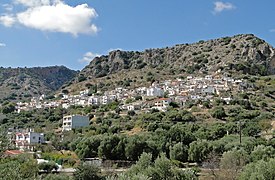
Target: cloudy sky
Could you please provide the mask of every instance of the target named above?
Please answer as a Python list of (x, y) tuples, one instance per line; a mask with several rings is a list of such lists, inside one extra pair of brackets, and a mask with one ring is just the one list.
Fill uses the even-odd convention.
[(265, 40), (275, 47), (275, 0), (269, 0), (262, 1), (256, 0), (230, 0), (226, 1), (204, 0), (194, 0), (190, 1), (184, 0), (97, 0), (0, 0), (0, 66), (7, 67), (25, 67), (57, 65), (64, 65), (73, 69), (81, 69), (96, 56), (109, 53), (108, 52), (115, 49), (130, 50), (143, 50), (149, 48), (165, 47), (183, 43), (191, 43), (196, 41), (235, 35), (235, 34), (252, 33)]

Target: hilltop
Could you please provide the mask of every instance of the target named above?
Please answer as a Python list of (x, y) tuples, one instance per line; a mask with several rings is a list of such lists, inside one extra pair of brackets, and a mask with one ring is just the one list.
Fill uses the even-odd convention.
[(118, 50), (110, 52), (108, 55), (104, 55), (100, 57), (96, 57), (89, 65), (84, 68), (70, 84), (70, 86), (62, 88), (73, 92), (85, 89), (88, 86), (95, 84), (104, 89), (110, 89), (119, 86), (137, 86), (149, 84), (154, 81), (164, 80), (173, 77), (185, 76), (190, 74), (197, 75), (202, 75), (211, 74), (219, 72), (233, 76), (241, 76), (245, 74), (252, 75), (270, 75), (275, 74), (275, 53), (274, 48), (263, 40), (251, 34), (244, 34), (231, 37), (225, 37), (217, 39), (205, 41), (201, 41), (191, 44), (182, 44), (164, 48), (152, 49), (148, 49), (142, 52), (134, 51), (122, 51)]
[(75, 76), (77, 72), (69, 69), (63, 66), (55, 66), (51, 67), (45, 67), (23, 68), (6, 68), (0, 67), (0, 99), (5, 100), (24, 100), (34, 96), (38, 96), (38, 95), (50, 93), (59, 89), (65, 83), (72, 80)]

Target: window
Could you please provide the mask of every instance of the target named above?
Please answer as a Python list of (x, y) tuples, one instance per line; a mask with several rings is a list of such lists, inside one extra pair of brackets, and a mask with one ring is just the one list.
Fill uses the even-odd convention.
[(34, 139), (36, 139), (34, 135), (33, 138)]

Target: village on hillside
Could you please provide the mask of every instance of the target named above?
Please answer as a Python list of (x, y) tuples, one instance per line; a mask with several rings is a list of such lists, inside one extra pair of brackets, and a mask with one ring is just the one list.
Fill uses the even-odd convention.
[(232, 99), (230, 95), (224, 97), (222, 96), (223, 92), (243, 92), (248, 86), (247, 82), (242, 79), (234, 79), (230, 77), (222, 76), (214, 76), (208, 75), (204, 77), (197, 77), (189, 76), (185, 79), (167, 80), (160, 82), (155, 82), (149, 87), (141, 87), (130, 89), (119, 87), (113, 90), (104, 92), (98, 92), (95, 94), (90, 95), (88, 89), (82, 91), (77, 95), (61, 94), (60, 99), (56, 100), (45, 100), (45, 95), (38, 97), (33, 97), (30, 102), (18, 102), (16, 108), (17, 112), (33, 110), (34, 109), (62, 107), (66, 109), (73, 105), (87, 106), (96, 105), (105, 105), (114, 101), (121, 101), (120, 110), (137, 111), (147, 111), (151, 109), (157, 109), (164, 112), (172, 101), (183, 107), (188, 100), (213, 100), (214, 97), (219, 97), (227, 103)]
[[(30, 102), (18, 102), (16, 108), (16, 112), (29, 111), (34, 109), (51, 108), (61, 107), (66, 109), (72, 106), (80, 106), (105, 105), (117, 101), (121, 102), (119, 106), (120, 110), (128, 112), (133, 111), (136, 113), (148, 112), (153, 109), (165, 112), (171, 103), (175, 103), (177, 106), (184, 107), (188, 101), (199, 101), (197, 100), (206, 101), (211, 101), (215, 98), (219, 98), (228, 104), (232, 98), (230, 94), (233, 92), (241, 92), (248, 88), (248, 85), (246, 81), (242, 79), (234, 79), (230, 77), (222, 76), (214, 76), (208, 75), (204, 77), (199, 77), (187, 76), (184, 80), (179, 78), (175, 80), (167, 80), (160, 82), (153, 82), (150, 87), (141, 87), (130, 89), (119, 87), (113, 90), (104, 92), (104, 93), (99, 92), (96, 94), (89, 95), (89, 89), (82, 91), (77, 95), (72, 95), (64, 94), (58, 95), (59, 99), (57, 100), (46, 100), (45, 95), (38, 97), (33, 97)], [(41, 144), (45, 143), (44, 134), (35, 132), (33, 129), (17, 129), (9, 128), (10, 139), (18, 149), (22, 150), (27, 149), (32, 151), (36, 144)], [(85, 115), (75, 115), (71, 114), (63, 117), (62, 122), (62, 131), (69, 131), (76, 128), (86, 127), (89, 126), (89, 117)], [(229, 96), (222, 96), (226, 94)], [(232, 92), (230, 93), (224, 93), (226, 92)]]

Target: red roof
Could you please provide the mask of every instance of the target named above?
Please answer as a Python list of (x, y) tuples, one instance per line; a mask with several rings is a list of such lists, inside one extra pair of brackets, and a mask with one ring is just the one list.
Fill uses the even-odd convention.
[(157, 100), (169, 100), (169, 98), (160, 98)]
[(24, 153), (19, 150), (7, 150), (3, 153), (6, 155), (17, 155), (22, 154)]

